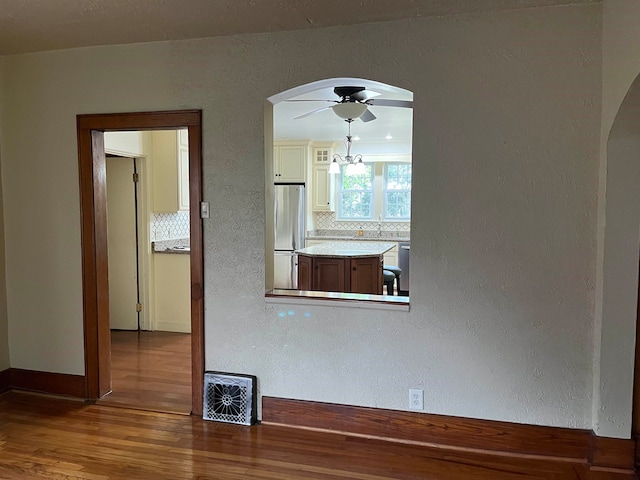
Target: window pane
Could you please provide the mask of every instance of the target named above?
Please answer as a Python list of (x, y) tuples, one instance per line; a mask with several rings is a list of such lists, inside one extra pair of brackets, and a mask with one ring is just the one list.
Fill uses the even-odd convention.
[(385, 208), (384, 217), (391, 219), (410, 219), (411, 213), (411, 164), (387, 164), (385, 168)]
[(410, 218), (410, 192), (387, 192), (387, 196), (386, 213), (385, 217), (390, 218), (406, 219)]
[(372, 190), (372, 177), (371, 173), (372, 169), (370, 165), (365, 167), (365, 173), (357, 175), (352, 175), (342, 174), (342, 190)]
[(361, 219), (372, 218), (373, 212), (373, 169), (371, 165), (365, 165), (365, 172), (357, 175), (344, 173), (344, 169), (340, 179), (340, 196), (339, 217), (345, 219)]
[(386, 187), (387, 190), (394, 189), (392, 190), (402, 189), (411, 190), (411, 164), (387, 164)]
[(371, 192), (342, 192), (342, 218), (371, 218), (372, 204), (371, 200), (372, 198)]

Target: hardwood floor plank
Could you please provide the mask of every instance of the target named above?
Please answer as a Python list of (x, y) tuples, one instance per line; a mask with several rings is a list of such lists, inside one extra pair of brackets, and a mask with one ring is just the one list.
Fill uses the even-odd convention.
[(153, 410), (172, 413), (190, 414), (192, 399), (191, 373), (191, 339), (189, 334), (167, 332), (127, 331), (112, 330), (111, 335), (111, 368), (112, 392), (98, 401), (101, 404)]
[(589, 471), (588, 464), (515, 458), (437, 449), (327, 432), (319, 432), (273, 425), (246, 426), (205, 421), (197, 417), (81, 403), (76, 401), (12, 392), (0, 395), (0, 479), (62, 479), (111, 480), (130, 479), (303, 480), (632, 480), (633, 474)]

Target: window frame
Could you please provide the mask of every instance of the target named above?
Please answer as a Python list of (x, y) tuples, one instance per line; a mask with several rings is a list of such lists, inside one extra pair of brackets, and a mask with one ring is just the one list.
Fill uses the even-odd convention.
[[(365, 164), (365, 168), (369, 170), (370, 174), (370, 190), (349, 189), (345, 190), (343, 187), (346, 174), (346, 168), (349, 166), (343, 166), (340, 173), (337, 177), (338, 189), (337, 187), (338, 202), (336, 219), (339, 221), (369, 221), (374, 219), (375, 207), (375, 201), (376, 197), (375, 192), (375, 166), (372, 164)], [(354, 192), (358, 193), (363, 192), (369, 192), (371, 196), (369, 208), (369, 216), (357, 217), (344, 217), (343, 192)]]
[[(412, 174), (412, 162), (384, 162), (384, 165), (382, 181), (382, 194), (383, 200), (382, 213), (382, 217), (385, 221), (396, 222), (411, 221), (411, 196)], [(388, 216), (388, 192), (400, 193), (404, 193), (408, 194), (408, 201), (409, 217), (396, 217)], [(410, 187), (407, 189), (388, 189), (389, 170), (389, 167), (394, 166), (398, 166), (400, 165), (406, 165), (410, 167), (409, 183)]]

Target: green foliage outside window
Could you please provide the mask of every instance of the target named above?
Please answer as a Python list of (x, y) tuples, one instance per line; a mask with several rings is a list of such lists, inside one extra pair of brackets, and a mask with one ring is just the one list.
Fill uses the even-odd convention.
[(371, 165), (365, 165), (365, 173), (356, 175), (343, 173), (340, 177), (340, 217), (346, 219), (368, 219), (372, 218), (373, 212), (373, 169)]
[(390, 163), (385, 165), (385, 210), (384, 215), (385, 219), (397, 219), (401, 220), (410, 219), (411, 213), (411, 164), (392, 164)]

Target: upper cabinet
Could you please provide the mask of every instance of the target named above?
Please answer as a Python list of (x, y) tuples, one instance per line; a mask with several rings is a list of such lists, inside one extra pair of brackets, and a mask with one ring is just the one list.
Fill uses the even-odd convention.
[(180, 130), (152, 131), (152, 160), (154, 187), (153, 211), (157, 213), (172, 213), (189, 210), (189, 169), (188, 146), (188, 132), (185, 128)]
[(333, 158), (333, 143), (315, 143), (313, 146), (313, 160), (314, 166), (319, 165), (325, 165), (329, 166)]
[(105, 153), (128, 157), (134, 157), (146, 155), (145, 146), (145, 134), (148, 132), (136, 131), (117, 131), (113, 132), (104, 132), (104, 143)]
[(287, 143), (280, 144), (276, 143), (274, 146), (274, 183), (306, 183), (306, 168), (308, 157), (308, 144), (293, 144)]
[(312, 172), (311, 205), (313, 211), (335, 211), (334, 196), (335, 198), (335, 191), (333, 175), (329, 175), (329, 169), (333, 156), (333, 144), (324, 144), (316, 143), (312, 149), (312, 159), (313, 157)]
[(178, 208), (181, 211), (189, 211), (189, 196), (190, 192), (189, 183), (189, 159), (188, 136), (188, 129), (178, 130)]

